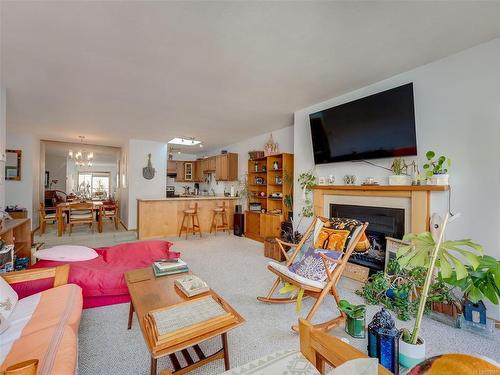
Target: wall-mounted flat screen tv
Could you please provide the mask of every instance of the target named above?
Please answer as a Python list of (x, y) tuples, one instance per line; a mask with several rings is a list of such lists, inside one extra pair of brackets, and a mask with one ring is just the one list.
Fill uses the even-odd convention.
[(401, 86), (340, 105), (318, 112), (310, 114), (310, 123), (315, 164), (323, 164), (335, 162), (415, 155), (417, 154), (413, 85), (409, 83)]

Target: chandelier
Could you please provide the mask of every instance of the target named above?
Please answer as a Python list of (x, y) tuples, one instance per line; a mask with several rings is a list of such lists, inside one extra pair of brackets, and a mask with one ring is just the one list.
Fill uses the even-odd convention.
[[(89, 151), (87, 151), (82, 147), (82, 149), (75, 152), (72, 151), (74, 150), (69, 150), (68, 155), (69, 159), (74, 159), (75, 161), (76, 166), (81, 167), (86, 166), (90, 167), (93, 165), (92, 161), (94, 156), (93, 152)], [(82, 146), (85, 138), (84, 136), (79, 136), (80, 140)]]

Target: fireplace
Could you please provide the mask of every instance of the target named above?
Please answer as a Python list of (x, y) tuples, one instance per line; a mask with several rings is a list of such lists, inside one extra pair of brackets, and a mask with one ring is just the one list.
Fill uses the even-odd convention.
[(402, 208), (395, 208), (367, 206), (343, 204), (330, 204), (330, 217), (340, 217), (356, 219), (362, 222), (368, 222), (369, 224), (366, 230), (366, 234), (371, 244), (371, 250), (361, 254), (354, 252), (351, 256), (349, 262), (370, 268), (371, 273), (384, 269), (386, 242), (386, 236), (401, 239), (405, 231), (405, 210)]

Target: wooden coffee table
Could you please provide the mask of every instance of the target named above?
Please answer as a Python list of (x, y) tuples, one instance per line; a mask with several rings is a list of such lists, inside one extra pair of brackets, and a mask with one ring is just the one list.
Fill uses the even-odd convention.
[[(183, 294), (174, 284), (174, 280), (191, 273), (184, 273), (156, 278), (151, 267), (124, 272), (125, 278), (131, 298), (128, 325), (129, 330), (132, 325), (133, 313), (136, 312), (144, 340), (151, 355), (151, 374), (157, 375), (157, 359), (168, 355), (174, 367), (174, 374), (183, 374), (217, 359), (224, 359), (225, 369), (228, 370), (230, 366), (228, 349), (227, 332), (246, 321), (226, 302), (212, 290), (190, 298)], [(237, 317), (237, 321), (184, 342), (179, 343), (157, 352), (152, 348), (145, 329), (144, 317), (147, 313), (158, 308), (169, 307), (188, 300), (192, 300), (210, 294), (219, 302), (226, 306)], [(202, 351), (198, 344), (216, 336), (221, 336), (222, 342), (222, 348), (213, 354), (207, 355)], [(185, 367), (181, 367), (175, 353), (179, 351), (188, 365)], [(199, 360), (194, 360), (187, 349), (192, 347)]]

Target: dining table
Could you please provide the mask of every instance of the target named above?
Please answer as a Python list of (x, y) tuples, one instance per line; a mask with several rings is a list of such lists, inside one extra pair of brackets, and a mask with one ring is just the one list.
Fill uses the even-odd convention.
[[(63, 219), (64, 221), (63, 213), (67, 212), (69, 216), (69, 209), (71, 205), (83, 203), (79, 201), (75, 201), (73, 202), (63, 202), (56, 205), (57, 229), (59, 238), (63, 235), (64, 229), (64, 224)], [(86, 203), (92, 203), (93, 207), (92, 209), (96, 212), (97, 221), (98, 227), (98, 232), (102, 234), (103, 228), (103, 216), (101, 212), (101, 209), (103, 205), (103, 201), (86, 201)]]

